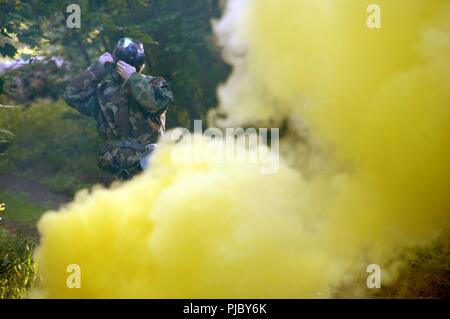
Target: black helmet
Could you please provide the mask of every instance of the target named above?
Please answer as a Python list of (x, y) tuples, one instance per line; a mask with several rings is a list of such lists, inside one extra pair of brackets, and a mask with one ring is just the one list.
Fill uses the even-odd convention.
[(141, 68), (145, 61), (145, 56), (143, 43), (139, 41), (127, 37), (119, 40), (119, 41), (113, 51), (113, 57), (116, 62), (120, 60), (125, 62), (130, 65), (134, 66), (138, 72)]

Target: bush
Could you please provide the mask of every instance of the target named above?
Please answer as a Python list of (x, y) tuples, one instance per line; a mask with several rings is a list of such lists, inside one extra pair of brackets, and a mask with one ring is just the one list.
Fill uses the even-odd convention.
[(32, 256), (32, 253), (35, 243), (29, 240), (22, 240), (8, 232), (8, 231), (0, 227), (0, 299), (11, 299), (22, 298), (26, 296), (28, 290), (32, 288), (36, 280), (36, 266)]
[(0, 109), (0, 127), (10, 130), (16, 134), (16, 139), (0, 162), (0, 172), (7, 172), (12, 174), (39, 180), (55, 192), (71, 195), (78, 190), (102, 182), (108, 182), (109, 177), (96, 166), (96, 155), (101, 142), (96, 131), (94, 120), (83, 116), (67, 106), (63, 101), (51, 102), (43, 100), (34, 104), (28, 108)]

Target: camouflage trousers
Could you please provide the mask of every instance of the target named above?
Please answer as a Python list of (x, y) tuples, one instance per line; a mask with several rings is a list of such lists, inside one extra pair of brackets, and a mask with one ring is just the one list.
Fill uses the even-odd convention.
[(105, 144), (101, 148), (97, 158), (97, 163), (100, 168), (108, 172), (121, 179), (129, 179), (142, 171), (140, 164), (140, 159), (146, 153), (132, 149), (128, 148), (124, 148), (114, 145)]

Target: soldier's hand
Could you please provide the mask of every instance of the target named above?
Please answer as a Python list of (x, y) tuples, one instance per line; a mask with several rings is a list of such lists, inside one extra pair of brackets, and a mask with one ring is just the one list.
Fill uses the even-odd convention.
[(135, 73), (136, 73), (136, 68), (122, 61), (119, 61), (117, 64), (117, 71), (120, 76), (125, 80), (126, 80), (130, 77)]
[(114, 60), (111, 54), (107, 52), (103, 54), (98, 58), (98, 62), (102, 64), (104, 64), (108, 62), (114, 63)]

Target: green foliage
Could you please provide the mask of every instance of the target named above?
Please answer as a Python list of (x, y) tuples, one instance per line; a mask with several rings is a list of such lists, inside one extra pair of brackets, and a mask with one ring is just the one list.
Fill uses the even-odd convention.
[(0, 227), (0, 299), (13, 299), (26, 297), (27, 292), (32, 288), (36, 280), (36, 266), (33, 257), (33, 248), (36, 244), (28, 240), (23, 240), (15, 235)]
[(36, 25), (33, 15), (33, 6), (37, 1), (5, 0), (0, 0), (0, 55), (5, 56), (14, 57), (17, 51), (17, 47), (14, 43), (14, 35), (17, 36), (19, 42), (33, 47), (39, 44), (38, 42), (42, 35), (41, 29), (37, 23)]
[(69, 79), (66, 68), (62, 67), (59, 68), (55, 62), (51, 60), (44, 60), (40, 61), (34, 61), (13, 70), (8, 70), (2, 77), (3, 82), (2, 89), (5, 96), (21, 105), (28, 105), (35, 100), (42, 98), (47, 98), (58, 99), (63, 93), (67, 85)]
[(97, 183), (108, 182), (108, 177), (96, 166), (96, 157), (101, 141), (97, 134), (94, 121), (79, 114), (61, 101), (52, 104), (44, 100), (26, 109), (0, 109), (0, 126), (12, 131), (18, 136), (5, 155), (0, 161), (0, 171), (37, 180), (56, 192), (71, 195), (78, 190)]
[[(136, 38), (144, 43), (147, 54), (147, 66), (146, 73), (163, 76), (171, 83), (175, 94), (175, 101), (169, 110), (167, 123), (169, 127), (177, 126), (192, 127), (194, 119), (204, 118), (208, 109), (216, 105), (216, 87), (220, 82), (225, 80), (230, 70), (222, 61), (219, 53), (214, 44), (211, 27), (211, 19), (219, 17), (221, 13), (219, 0), (141, 0), (137, 1), (107, 0), (89, 0), (77, 1), (81, 9), (81, 29), (69, 29), (66, 25), (66, 7), (69, 3), (56, 0), (34, 1), (0, 0), (4, 5), (0, 11), (3, 15), (0, 19), (0, 29), (5, 30), (5, 36), (16, 33), (19, 41), (35, 47), (47, 55), (59, 55), (71, 63), (73, 74), (77, 73), (95, 61), (100, 54), (106, 51), (112, 51), (116, 42), (124, 36)], [(4, 49), (8, 56), (14, 55), (14, 49), (6, 45)]]
[[(434, 241), (422, 247), (416, 247), (402, 252), (401, 256), (393, 256), (398, 268), (398, 274), (393, 281), (387, 281), (382, 277), (382, 285), (380, 289), (368, 289), (366, 283), (367, 276), (369, 275), (364, 267), (360, 269), (356, 278), (353, 276), (339, 286), (333, 288), (333, 296), (337, 298), (438, 298), (448, 299), (450, 295), (450, 228), (446, 227), (442, 232)], [(387, 265), (380, 265), (382, 268)]]
[(4, 153), (11, 143), (15, 138), (15, 135), (11, 131), (0, 128), (0, 156)]
[(400, 272), (399, 278), (392, 284), (385, 288), (382, 292), (375, 295), (376, 297), (393, 298), (441, 298), (446, 299), (450, 298), (450, 228), (447, 228), (433, 244), (409, 252), (405, 265)]
[(17, 223), (34, 225), (38, 221), (41, 216), (48, 208), (38, 206), (27, 199), (24, 194), (19, 194), (10, 192), (4, 189), (0, 188), (0, 198), (1, 202), (7, 203), (7, 209), (1, 216), (9, 220)]

